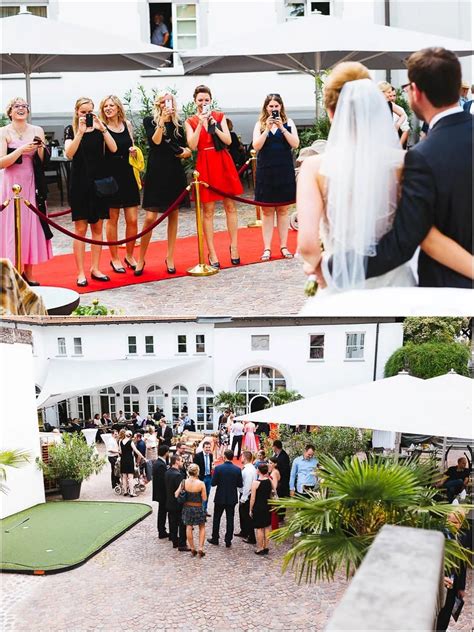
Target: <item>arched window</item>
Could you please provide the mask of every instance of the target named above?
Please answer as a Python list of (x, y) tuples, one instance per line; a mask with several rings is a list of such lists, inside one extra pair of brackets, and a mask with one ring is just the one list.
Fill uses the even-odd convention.
[(213, 421), (213, 411), (214, 413), (213, 400), (214, 394), (212, 388), (208, 386), (201, 386), (197, 392), (197, 411), (196, 428), (198, 431), (207, 430), (213, 430), (214, 426)]
[(123, 390), (124, 400), (124, 413), (128, 419), (130, 417), (132, 412), (139, 413), (139, 392), (137, 388), (133, 385), (126, 385)]
[(183, 410), (188, 411), (188, 392), (186, 388), (182, 385), (178, 385), (173, 388), (172, 393), (172, 410), (173, 420), (176, 421)]
[(149, 414), (153, 414), (158, 407), (163, 411), (164, 405), (164, 396), (163, 389), (159, 386), (153, 383), (147, 390), (147, 406)]
[(277, 390), (286, 388), (286, 381), (283, 375), (277, 370), (273, 368), (264, 366), (254, 366), (246, 369), (239, 375), (236, 381), (236, 391), (245, 394), (247, 410), (249, 409), (249, 404), (254, 397), (258, 396), (265, 396)]
[(107, 387), (100, 390), (100, 401), (101, 413), (109, 413), (111, 416), (116, 414), (116, 398), (115, 389), (112, 387)]

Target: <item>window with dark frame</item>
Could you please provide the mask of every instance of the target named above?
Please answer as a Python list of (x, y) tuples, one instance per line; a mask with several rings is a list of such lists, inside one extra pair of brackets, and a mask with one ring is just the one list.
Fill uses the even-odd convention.
[(145, 336), (145, 353), (148, 354), (154, 354), (154, 336)]
[(187, 353), (187, 336), (185, 335), (178, 335), (177, 337), (178, 353)]
[(132, 355), (137, 354), (137, 340), (136, 336), (129, 336), (128, 339), (128, 354)]
[(312, 360), (324, 360), (324, 352), (325, 334), (311, 334), (310, 337), (310, 343), (309, 358)]
[(155, 18), (156, 15), (163, 15), (163, 24), (164, 22), (169, 34), (168, 42), (160, 44), (171, 49), (182, 50), (195, 49), (198, 45), (197, 20), (197, 2), (184, 2), (180, 3), (166, 2), (149, 2), (149, 14), (150, 42), (160, 45), (158, 41), (153, 41), (153, 33), (156, 27)]
[(196, 353), (205, 353), (205, 335), (201, 334), (197, 334), (199, 335), (196, 335)]

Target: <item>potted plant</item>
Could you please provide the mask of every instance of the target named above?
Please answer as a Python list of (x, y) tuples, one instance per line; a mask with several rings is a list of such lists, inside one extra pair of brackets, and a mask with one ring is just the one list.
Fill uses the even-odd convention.
[(64, 500), (74, 500), (79, 498), (82, 481), (87, 479), (93, 474), (98, 474), (104, 466), (106, 459), (99, 456), (94, 446), (88, 446), (82, 435), (75, 433), (63, 434), (63, 441), (49, 447), (49, 462), (47, 463), (38, 458), (37, 462), (39, 467), (48, 479), (58, 479), (61, 492)]

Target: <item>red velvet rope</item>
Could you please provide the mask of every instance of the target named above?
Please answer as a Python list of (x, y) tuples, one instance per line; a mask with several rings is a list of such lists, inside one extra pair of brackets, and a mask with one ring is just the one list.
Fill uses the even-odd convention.
[(250, 164), (250, 160), (244, 163), (239, 170), (238, 173), (239, 176), (248, 168)]
[(163, 221), (173, 210), (179, 206), (180, 202), (184, 199), (188, 192), (186, 188), (167, 210), (152, 224), (145, 230), (134, 236), (120, 240), (108, 242), (96, 240), (80, 236), (66, 229), (50, 219), (27, 200), (23, 200), (26, 206), (32, 210), (36, 215), (45, 221), (50, 225), (69, 237), (73, 238), (88, 244), (106, 246), (116, 246), (130, 242), (140, 238), (151, 231)]
[(59, 212), (53, 213), (51, 213), (47, 216), (50, 218), (54, 218), (66, 215), (71, 213), (71, 209), (67, 209), (67, 210)]
[(225, 198), (228, 198), (233, 200), (239, 202), (256, 206), (265, 207), (270, 207), (287, 206), (295, 203), (297, 200), (286, 202), (262, 202), (241, 197), (232, 195), (218, 189), (214, 187), (210, 184), (208, 184), (208, 188), (219, 195), (221, 195)]
[(5, 202), (0, 204), (0, 212), (2, 212), (9, 204), (11, 200), (10, 198), (5, 201)]

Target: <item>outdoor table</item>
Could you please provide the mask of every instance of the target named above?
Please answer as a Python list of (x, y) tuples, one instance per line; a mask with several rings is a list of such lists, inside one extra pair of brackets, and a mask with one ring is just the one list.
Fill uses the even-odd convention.
[(80, 297), (78, 293), (74, 290), (59, 287), (47, 286), (31, 287), (31, 289), (37, 296), (41, 297), (48, 313), (48, 315), (59, 316), (69, 316), (72, 312), (79, 305)]
[(82, 429), (81, 433), (82, 432), (86, 439), (87, 445), (91, 446), (95, 446), (95, 441), (98, 428), (89, 428), (87, 429)]

